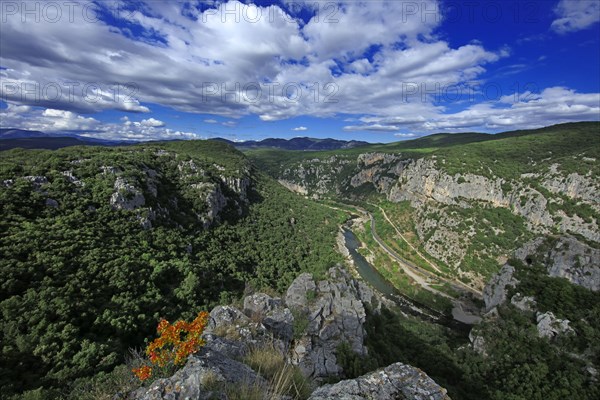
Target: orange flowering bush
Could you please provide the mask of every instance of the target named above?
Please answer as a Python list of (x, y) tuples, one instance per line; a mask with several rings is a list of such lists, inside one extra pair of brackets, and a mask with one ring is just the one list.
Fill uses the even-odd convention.
[[(158, 337), (146, 347), (146, 354), (149, 358), (150, 363), (159, 367), (164, 367), (171, 363), (175, 365), (179, 365), (183, 364), (189, 355), (198, 351), (205, 343), (201, 336), (208, 322), (209, 313), (205, 312), (200, 312), (196, 318), (190, 323), (182, 320), (177, 320), (174, 324), (170, 324), (167, 320), (163, 319), (159, 322), (157, 329)], [(149, 379), (152, 374), (152, 367), (148, 365), (144, 365), (131, 371), (142, 381)]]

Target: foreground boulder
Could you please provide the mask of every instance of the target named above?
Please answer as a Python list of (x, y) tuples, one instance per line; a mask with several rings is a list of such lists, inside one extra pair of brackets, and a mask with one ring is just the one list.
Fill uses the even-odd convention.
[(308, 400), (330, 400), (334, 399), (341, 400), (376, 399), (421, 400), (441, 400), (450, 399), (446, 390), (435, 383), (432, 379), (419, 369), (400, 363), (395, 363), (383, 369), (365, 375), (355, 379), (341, 381), (333, 385), (326, 385), (319, 388), (312, 393)]

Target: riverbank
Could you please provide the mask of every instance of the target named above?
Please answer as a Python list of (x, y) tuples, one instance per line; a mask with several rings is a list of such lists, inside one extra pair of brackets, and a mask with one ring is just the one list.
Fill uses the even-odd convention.
[[(337, 237), (338, 251), (346, 258), (348, 267), (353, 275), (361, 278), (382, 294), (383, 299), (390, 302), (408, 314), (421, 317), (431, 321), (454, 320), (460, 324), (471, 325), (480, 322), (479, 307), (465, 295), (460, 298), (455, 298), (430, 286), (430, 278), (421, 276), (378, 240), (375, 230), (373, 218), (369, 212), (356, 206), (357, 213), (346, 210), (350, 216), (344, 225), (340, 227)], [(425, 302), (412, 298), (402, 291), (391, 281), (384, 276), (375, 265), (375, 262), (383, 262), (384, 258), (389, 260), (385, 263), (396, 263), (397, 275), (393, 275), (396, 281), (401, 278), (414, 282), (412, 285), (407, 283), (412, 291), (424, 298)], [(378, 255), (375, 250), (359, 239), (355, 232), (359, 233), (363, 238), (372, 237), (375, 242), (371, 244), (376, 248), (388, 251)], [(440, 308), (440, 302), (443, 298), (448, 304)], [(424, 303), (433, 301), (433, 306), (429, 306)], [(339, 207), (327, 206), (339, 210)], [(422, 290), (416, 292), (418, 286)]]

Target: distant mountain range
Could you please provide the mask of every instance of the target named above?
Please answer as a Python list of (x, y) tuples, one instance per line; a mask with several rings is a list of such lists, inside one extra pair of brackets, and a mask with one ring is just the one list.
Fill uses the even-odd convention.
[(363, 141), (347, 141), (332, 139), (320, 139), (305, 137), (296, 137), (298, 138), (286, 139), (271, 138), (258, 141), (249, 140), (251, 141), (236, 142), (221, 138), (216, 138), (211, 140), (223, 141), (239, 149), (266, 148), (288, 150), (308, 150), (312, 151), (327, 150), (346, 149), (369, 145), (370, 143)]
[[(56, 149), (64, 147), (81, 145), (102, 146), (130, 145), (138, 142), (108, 140), (86, 137), (69, 133), (57, 135), (45, 133), (46, 132), (15, 129), (0, 129), (0, 150), (8, 150), (14, 148), (41, 149)], [(215, 138), (210, 140), (224, 142), (242, 150), (247, 149), (263, 148), (287, 150), (308, 150), (312, 151), (346, 149), (369, 145), (370, 143), (362, 141), (347, 141), (332, 139), (320, 139), (304, 137), (289, 139), (266, 139), (259, 141), (252, 141), (236, 142), (221, 138)]]
[(108, 140), (86, 137), (74, 134), (62, 133), (59, 135), (53, 135), (39, 131), (35, 131), (15, 129), (8, 129), (2, 128), (0, 131), (0, 150), (8, 150), (14, 148), (39, 149), (56, 149), (65, 147), (81, 145), (94, 146), (111, 146), (132, 144), (132, 142)]

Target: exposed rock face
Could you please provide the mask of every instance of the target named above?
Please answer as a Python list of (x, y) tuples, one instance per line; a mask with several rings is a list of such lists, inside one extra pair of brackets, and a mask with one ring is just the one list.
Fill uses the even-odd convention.
[(44, 176), (26, 176), (22, 178), (30, 182), (31, 182), (32, 186), (33, 186), (34, 190), (40, 192), (43, 185), (49, 184), (48, 183), (48, 179)]
[[(342, 372), (337, 363), (335, 353), (338, 346), (343, 342), (347, 342), (355, 353), (366, 354), (367, 350), (364, 346), (365, 332), (363, 326), (366, 316), (364, 304), (371, 304), (373, 300), (373, 292), (350, 277), (348, 273), (338, 268), (332, 268), (329, 272), (329, 280), (314, 282), (309, 274), (302, 274), (295, 280), (287, 291), (286, 302), (288, 306), (304, 314), (308, 319), (308, 327), (305, 335), (295, 343), (292, 356), (292, 363), (299, 365), (306, 375), (318, 378), (338, 375)], [(313, 301), (307, 298), (314, 297)]]
[(535, 298), (531, 296), (523, 296), (517, 292), (511, 299), (511, 304), (517, 308), (522, 311), (534, 311), (537, 305)]
[[(543, 237), (557, 231), (565, 235), (575, 233), (589, 241), (600, 243), (600, 231), (595, 217), (582, 218), (568, 208), (583, 206), (600, 213), (600, 182), (593, 174), (569, 173), (562, 171), (560, 164), (554, 164), (545, 170), (509, 178), (494, 175), (492, 170), (483, 166), (476, 171), (451, 175), (444, 166), (446, 160), (432, 156), (409, 160), (401, 154), (365, 153), (355, 158), (340, 156), (324, 159), (303, 160), (283, 167), (278, 177), (285, 186), (294, 191), (313, 196), (342, 194), (346, 198), (358, 197), (370, 187), (392, 202), (408, 201), (414, 210), (412, 221), (427, 253), (451, 267), (458, 276), (469, 279), (474, 287), (482, 288), (489, 275), (465, 266), (465, 261), (488, 258), (488, 266), (494, 260), (501, 266), (513, 250), (508, 243), (489, 245), (482, 249), (472, 246), (481, 235), (490, 236), (490, 229), (498, 236), (507, 231), (501, 221), (490, 222), (482, 218), (474, 218), (465, 222), (464, 214), (458, 211), (458, 217), (453, 210), (476, 208), (495, 208), (507, 210), (516, 217), (514, 224), (523, 224), (510, 230), (512, 234), (522, 233), (526, 241), (531, 236)], [(575, 282), (580, 281), (584, 287), (596, 287), (591, 282), (600, 282), (594, 268), (579, 272), (550, 272), (557, 276), (563, 276)], [(576, 239), (584, 245), (584, 241)]]
[(307, 293), (311, 292), (315, 293), (316, 289), (316, 285), (313, 279), (311, 274), (305, 273), (297, 277), (292, 283), (286, 292), (286, 296), (285, 300), (288, 307), (294, 308), (305, 309), (308, 305)]
[(525, 263), (539, 262), (546, 266), (550, 276), (565, 278), (574, 284), (582, 286), (593, 291), (600, 291), (600, 250), (578, 240), (574, 237), (570, 235), (564, 235), (551, 242), (550, 250), (544, 249), (543, 245), (547, 242), (543, 238), (539, 238), (527, 243), (515, 252), (515, 256)]
[(472, 349), (478, 353), (482, 355), (487, 355), (486, 350), (486, 345), (485, 338), (482, 336), (474, 332), (474, 329), (472, 329), (469, 334), (469, 339)]
[(600, 190), (598, 183), (593, 180), (591, 176), (583, 176), (576, 173), (572, 173), (566, 176), (561, 176), (558, 172), (558, 164), (553, 164), (550, 169), (548, 176), (543, 180), (542, 185), (551, 192), (556, 194), (560, 193), (574, 199), (578, 198), (589, 201), (596, 204), (598, 207), (598, 193)]
[(395, 363), (385, 368), (351, 380), (345, 380), (333, 385), (326, 385), (317, 389), (309, 398), (309, 400), (329, 400), (333, 399), (346, 400), (372, 399), (425, 400), (441, 400), (450, 399), (446, 390), (442, 388), (424, 373), (416, 368), (399, 363)]
[(206, 216), (202, 218), (205, 227), (207, 227), (217, 220), (219, 213), (226, 207), (227, 203), (227, 199), (222, 193), (220, 185), (214, 184), (207, 184), (211, 186), (209, 186), (208, 194), (206, 196), (206, 203), (208, 208), (206, 214)]
[(100, 169), (101, 170), (103, 175), (114, 175), (120, 173), (121, 171), (120, 169), (112, 166), (101, 166)]
[(450, 176), (437, 166), (435, 160), (429, 159), (419, 159), (409, 163), (402, 171), (398, 180), (403, 183), (394, 187), (387, 198), (392, 201), (407, 200), (421, 202), (431, 199), (443, 204), (457, 204), (460, 198), (485, 201), (489, 202), (495, 206), (508, 206), (509, 200), (503, 195), (502, 186), (503, 180), (499, 178), (494, 180), (478, 175), (468, 174), (461, 176)]
[(141, 191), (133, 185), (129, 183), (122, 177), (117, 177), (114, 184), (114, 190), (115, 190), (110, 199), (110, 204), (113, 209), (118, 210), (133, 210), (142, 207), (145, 203), (145, 199)]
[(63, 171), (63, 173), (62, 173), (68, 181), (76, 186), (80, 186), (81, 187), (85, 186), (84, 182), (83, 182), (76, 177), (74, 176), (72, 171)]
[[(372, 290), (362, 283), (355, 280), (343, 269), (337, 267), (330, 269), (326, 280), (315, 282), (310, 274), (301, 274), (290, 286), (286, 294), (285, 301), (259, 292), (244, 298), (243, 312), (232, 306), (218, 306), (213, 309), (203, 336), (207, 343), (199, 352), (189, 358), (187, 364), (170, 378), (158, 380), (146, 387), (125, 395), (114, 397), (120, 399), (141, 400), (228, 399), (222, 390), (224, 385), (249, 385), (264, 388), (264, 393), (268, 393), (267, 382), (248, 366), (240, 362), (252, 347), (267, 345), (279, 350), (291, 364), (297, 364), (307, 377), (320, 378), (339, 375), (342, 371), (335, 357), (336, 347), (343, 342), (348, 342), (356, 353), (365, 354), (363, 325), (365, 318), (365, 305), (377, 301)], [(326, 385), (316, 390), (311, 396), (311, 400), (353, 399), (448, 399), (447, 392), (420, 370), (397, 362), (383, 369), (352, 380), (341, 381), (335, 385)], [(308, 317), (308, 326), (294, 339), (292, 333), (295, 318), (291, 311)]]
[(548, 269), (548, 274), (551, 276), (567, 278), (571, 283), (579, 285), (594, 291), (600, 290), (600, 250), (587, 245), (570, 236), (560, 238), (550, 252), (547, 265)]
[(280, 182), (290, 190), (306, 195), (310, 195), (315, 198), (328, 193), (339, 193), (339, 188), (337, 182), (337, 178), (341, 172), (348, 168), (352, 168), (352, 161), (346, 158), (336, 156), (332, 156), (327, 159), (316, 159), (304, 160), (291, 168), (287, 168), (283, 170), (278, 178)]
[(293, 326), (294, 318), (291, 312), (288, 308), (284, 308), (282, 300), (278, 298), (274, 298), (262, 293), (247, 296), (244, 301), (244, 313), (253, 319), (262, 318), (262, 323), (268, 331), (272, 332), (276, 337), (284, 341), (284, 343), (289, 343), (293, 336)]
[(234, 307), (228, 306), (216, 306), (210, 313), (210, 318), (205, 331), (209, 333), (220, 327), (227, 326), (225, 327), (233, 326), (237, 328), (241, 328), (246, 326), (250, 323), (250, 319), (240, 311)]
[[(335, 266), (329, 272), (327, 280), (316, 282), (309, 273), (302, 274), (292, 282), (286, 294), (285, 301), (260, 293), (246, 297), (244, 301), (244, 313), (231, 306), (217, 306), (211, 313), (206, 332), (210, 334), (227, 332), (226, 337), (243, 338), (246, 343), (258, 343), (270, 336), (276, 340), (276, 345), (283, 349), (290, 349), (289, 358), (292, 363), (299, 366), (306, 376), (321, 378), (340, 375), (343, 371), (337, 363), (336, 354), (337, 347), (343, 342), (347, 342), (355, 353), (365, 355), (367, 351), (363, 344), (366, 336), (363, 326), (366, 316), (365, 305), (373, 305), (377, 300), (373, 291), (363, 283), (355, 280), (344, 270)], [(296, 340), (292, 341), (294, 334), (294, 324), (301, 326), (304, 320), (304, 330), (296, 332)]]
[(492, 277), (486, 286), (483, 291), (483, 300), (484, 298), (486, 312), (503, 303), (507, 300), (507, 296), (508, 286), (514, 286), (517, 284), (517, 280), (513, 276), (516, 269), (507, 263), (502, 268), (498, 274)]
[(556, 318), (552, 312), (548, 312), (544, 313), (539, 313), (536, 315), (538, 335), (539, 337), (552, 338), (558, 335), (563, 334), (573, 334), (574, 330), (569, 326), (570, 322), (569, 320), (563, 320)]
[(295, 183), (281, 179), (277, 181), (289, 190), (296, 193), (303, 195), (307, 195), (308, 193), (307, 189), (304, 187)]
[(247, 195), (247, 191), (250, 186), (250, 179), (245, 176), (241, 178), (237, 177), (225, 176), (221, 175), (220, 177), (222, 182), (231, 190), (239, 196), (244, 202), (248, 201)]

